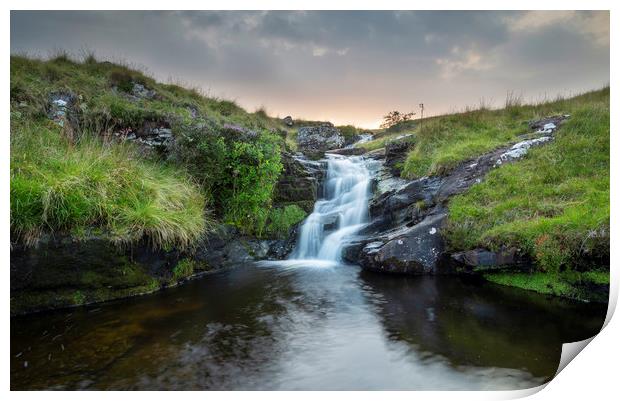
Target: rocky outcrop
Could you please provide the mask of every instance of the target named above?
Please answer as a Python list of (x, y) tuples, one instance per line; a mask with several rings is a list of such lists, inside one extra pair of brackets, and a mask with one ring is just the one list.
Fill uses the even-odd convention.
[(557, 115), (548, 117), (538, 120), (531, 121), (529, 124), (529, 128), (536, 131), (539, 134), (552, 134), (566, 119), (570, 118), (570, 115), (566, 114), (564, 115)]
[(78, 105), (79, 97), (70, 91), (56, 91), (48, 94), (48, 102), (46, 108), (48, 117), (62, 127), (70, 128), (76, 131), (78, 130), (80, 118), (79, 113), (80, 111)]
[(130, 94), (135, 98), (140, 99), (151, 99), (155, 98), (157, 94), (154, 90), (146, 88), (143, 84), (138, 83), (134, 82), (132, 85)]
[(372, 242), (365, 245), (361, 252), (362, 266), (368, 270), (388, 273), (409, 274), (432, 274), (436, 272), (437, 261), (444, 250), (444, 246), (440, 231), (446, 217), (445, 211), (436, 211), (436, 213), (428, 216), (421, 222), (411, 227), (406, 226), (378, 237)]
[(286, 116), (282, 121), (284, 124), (290, 127), (294, 125), (294, 122), (291, 116)]
[(299, 206), (307, 212), (311, 212), (319, 195), (320, 183), (326, 170), (322, 163), (308, 160), (299, 154), (295, 155), (286, 152), (282, 154), (283, 170), (275, 187), (273, 200), (275, 205), (280, 206), (284, 206), (293, 204)]
[(336, 154), (346, 156), (357, 156), (366, 153), (366, 150), (362, 148), (349, 147), (345, 147), (340, 149), (330, 150), (324, 153), (329, 154)]
[(171, 146), (174, 139), (170, 125), (166, 122), (161, 122), (147, 121), (139, 129), (127, 128), (119, 130), (113, 133), (113, 136), (120, 140), (125, 140), (137, 143), (145, 147), (157, 149), (165, 151)]
[(304, 154), (314, 159), (321, 158), (325, 151), (341, 148), (345, 145), (345, 139), (338, 129), (334, 127), (331, 123), (324, 123), (320, 125), (314, 126), (299, 127), (297, 136), (297, 140), (300, 151)]
[(69, 236), (44, 236), (35, 247), (13, 246), (10, 259), (11, 314), (17, 314), (104, 301), (152, 292), (171, 283), (174, 267), (182, 258), (181, 253), (176, 251), (155, 251), (145, 242), (126, 247), (116, 247), (106, 236), (94, 235), (78, 240)]

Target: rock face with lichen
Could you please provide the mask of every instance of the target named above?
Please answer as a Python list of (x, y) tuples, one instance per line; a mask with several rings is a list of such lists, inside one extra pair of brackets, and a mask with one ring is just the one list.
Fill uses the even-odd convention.
[(283, 170), (276, 185), (274, 192), (274, 204), (278, 206), (297, 205), (308, 213), (312, 211), (314, 204), (318, 198), (321, 183), (325, 171), (325, 167), (322, 163), (311, 161), (298, 154), (282, 153)]
[(317, 126), (310, 126), (298, 128), (297, 140), (300, 151), (311, 158), (318, 158), (322, 157), (325, 151), (342, 148), (345, 144), (345, 139), (338, 129), (329, 123), (324, 123)]

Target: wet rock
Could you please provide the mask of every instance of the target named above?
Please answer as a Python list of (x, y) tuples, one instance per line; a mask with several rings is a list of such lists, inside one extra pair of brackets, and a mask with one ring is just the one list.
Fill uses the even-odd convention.
[(307, 212), (311, 212), (318, 197), (319, 193), (320, 183), (324, 174), (324, 167), (322, 163), (310, 161), (299, 155), (293, 155), (286, 152), (282, 154), (282, 161), (284, 168), (279, 178), (274, 191), (274, 203), (278, 206), (284, 206), (294, 204), (302, 208)]
[(483, 271), (498, 270), (502, 270), (508, 267), (516, 267), (529, 265), (530, 261), (522, 255), (518, 249), (514, 248), (504, 248), (496, 252), (480, 248), (451, 254), (450, 258), (457, 266), (464, 267), (469, 271), (474, 271), (478, 272)]
[(332, 214), (324, 216), (323, 217), (323, 230), (325, 231), (329, 231), (334, 230), (338, 228), (339, 220), (340, 216), (339, 213), (332, 213)]
[[(542, 145), (553, 139), (552, 134), (568, 116), (549, 117), (532, 123), (530, 127), (537, 131), (515, 144), (497, 149), (460, 164), (455, 168), (433, 177), (425, 177), (410, 181), (393, 176), (398, 172), (389, 167), (386, 161), (390, 152), (387, 148), (385, 156), (378, 152), (373, 157), (384, 162), (375, 175), (379, 181), (374, 187), (375, 194), (370, 204), (371, 223), (359, 232), (366, 237), (354, 243), (344, 252), (347, 261), (360, 263), (364, 269), (383, 272), (409, 274), (456, 274), (478, 272), (490, 269), (518, 268), (524, 271), (531, 263), (515, 249), (502, 249), (496, 252), (480, 249), (451, 254), (445, 253), (441, 231), (446, 214), (444, 210), (446, 201), (451, 197), (461, 193), (481, 181), (490, 170), (523, 157), (531, 147)], [(397, 147), (393, 149), (396, 154), (407, 151)]]
[(361, 252), (367, 242), (365, 241), (352, 241), (344, 246), (342, 256), (343, 260), (350, 263), (357, 263), (360, 259)]
[(285, 125), (289, 126), (289, 127), (294, 125), (294, 122), (291, 116), (286, 116), (282, 121)]
[(156, 149), (164, 152), (168, 151), (174, 142), (174, 136), (168, 123), (164, 121), (146, 121), (143, 126), (135, 130), (132, 128), (123, 128), (113, 133), (114, 137), (123, 140), (133, 141), (149, 149)]
[(286, 239), (271, 240), (269, 244), (269, 250), (266, 256), (270, 259), (282, 260), (287, 258), (293, 251), (295, 247), (297, 240), (301, 223), (301, 222), (294, 226), (290, 229)]
[(374, 135), (370, 132), (364, 132), (359, 134), (354, 137), (354, 145), (357, 145), (365, 143), (373, 140), (374, 139)]
[(438, 259), (444, 250), (444, 245), (440, 232), (446, 217), (445, 213), (441, 212), (437, 214), (428, 216), (420, 223), (412, 227), (403, 227), (389, 234), (384, 238), (366, 244), (360, 253), (360, 265), (366, 270), (389, 273), (418, 275), (419, 274), (435, 274)]
[(366, 150), (362, 148), (346, 147), (344, 148), (332, 150), (325, 152), (328, 154), (335, 154), (347, 156), (354, 156), (361, 155), (367, 152), (366, 151)]
[(379, 219), (392, 226), (396, 226), (414, 218), (414, 208), (432, 204), (435, 195), (440, 187), (441, 179), (436, 177), (425, 177), (411, 182), (395, 190), (390, 190), (375, 198), (371, 201), (370, 208), (371, 218)]
[(554, 132), (566, 119), (570, 118), (570, 115), (567, 114), (563, 115), (557, 115), (543, 118), (543, 119), (532, 121), (529, 124), (529, 128), (533, 130), (540, 134), (550, 134)]
[[(494, 164), (498, 166), (506, 162), (521, 158), (526, 155), (531, 147), (540, 145), (553, 139), (553, 137), (549, 136), (543, 136), (543, 137), (522, 141), (514, 145), (507, 151), (499, 155), (499, 157)], [(544, 125), (543, 131), (545, 134), (553, 132), (557, 127), (552, 123)]]
[(146, 240), (124, 247), (115, 246), (109, 237), (102, 235), (86, 235), (78, 239), (74, 237), (56, 234), (43, 236), (33, 248), (20, 245), (13, 245), (10, 260), (11, 314), (18, 314), (103, 301), (137, 295), (157, 290), (169, 280), (172, 274), (172, 270), (182, 256), (177, 250), (154, 250)]
[(385, 145), (385, 164), (390, 170), (394, 176), (400, 176), (404, 162), (410, 149), (413, 148), (414, 144), (410, 138), (406, 137), (401, 139), (391, 141)]
[(325, 151), (341, 148), (345, 145), (345, 139), (339, 131), (330, 123), (324, 123), (318, 126), (308, 126), (299, 128), (297, 138), (298, 145), (301, 152), (310, 157), (315, 158), (321, 158)]

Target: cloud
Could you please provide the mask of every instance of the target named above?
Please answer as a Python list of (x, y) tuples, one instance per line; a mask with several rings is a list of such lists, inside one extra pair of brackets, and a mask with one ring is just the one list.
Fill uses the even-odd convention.
[(445, 79), (451, 79), (463, 72), (472, 71), (484, 71), (492, 68), (494, 65), (484, 58), (481, 54), (474, 50), (470, 49), (464, 51), (457, 47), (453, 47), (451, 57), (445, 58), (439, 58), (434, 62), (441, 67), (441, 76)]
[(412, 104), (425, 103), (432, 114), (475, 103), (480, 97), (502, 99), (508, 89), (534, 96), (544, 92), (577, 91), (599, 86), (609, 81), (609, 13), (576, 11), (530, 12), (508, 11), (100, 11), (11, 11), (11, 51), (46, 56), (50, 50), (62, 48), (75, 53), (84, 48), (93, 49), (99, 58), (126, 61), (146, 66), (159, 79), (177, 78), (202, 88), (214, 95), (233, 98), (250, 110), (262, 105), (275, 114), (334, 120), (339, 123), (375, 124), (387, 110), (410, 109)]
[(609, 46), (610, 26), (609, 12), (605, 11), (592, 12), (568, 11), (529, 11), (517, 16), (506, 17), (506, 21), (510, 30), (516, 32), (525, 32), (532, 33), (543, 29), (560, 25), (569, 27), (591, 37), (595, 43), (601, 46)]

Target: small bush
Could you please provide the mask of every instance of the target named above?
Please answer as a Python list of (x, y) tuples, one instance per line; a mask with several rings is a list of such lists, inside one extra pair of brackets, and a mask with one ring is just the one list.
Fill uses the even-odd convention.
[(179, 130), (184, 133), (180, 136), (172, 157), (187, 166), (188, 170), (203, 186), (209, 197), (209, 204), (216, 210), (224, 221), (237, 227), (244, 232), (250, 234), (262, 235), (268, 218), (268, 212), (271, 206), (272, 193), (282, 168), (280, 157), (280, 138), (266, 131), (258, 132), (237, 129), (229, 125), (223, 127), (216, 124), (201, 128), (186, 127)]
[(344, 126), (340, 126), (336, 127), (344, 137), (346, 142), (348, 143), (352, 141), (358, 133), (358, 129), (355, 126), (351, 125), (346, 125)]
[(266, 109), (264, 109), (266, 108), (262, 106), (256, 110), (254, 114), (258, 117), (264, 119), (268, 119), (269, 117)]
[(217, 102), (216, 102), (213, 107), (214, 109), (224, 116), (230, 116), (239, 109), (239, 107), (234, 101), (222, 100)]

